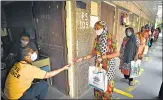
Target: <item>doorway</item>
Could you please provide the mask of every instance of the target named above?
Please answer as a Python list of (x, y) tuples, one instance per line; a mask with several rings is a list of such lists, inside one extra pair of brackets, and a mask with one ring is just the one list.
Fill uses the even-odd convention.
[(101, 2), (101, 20), (105, 21), (107, 25), (108, 31), (108, 32), (113, 34), (114, 26), (114, 21), (115, 11), (115, 7), (104, 2)]
[[(36, 30), (36, 35), (38, 44), (44, 54), (49, 56), (50, 58), (51, 65), (51, 69), (54, 70), (62, 67), (67, 64), (67, 57), (66, 34), (65, 30), (66, 24), (65, 26), (66, 21), (65, 14), (65, 1), (47, 1), (49, 2), (43, 1), (35, 1), (37, 2), (33, 2), (33, 11), (35, 20)], [(63, 71), (65, 72), (62, 72), (56, 76), (52, 78), (52, 85), (61, 91), (66, 94), (69, 94), (68, 83), (68, 76), (67, 71)]]
[[(4, 8), (5, 13), (6, 17), (7, 26), (10, 30), (10, 32), (12, 39), (13, 44), (19, 38), (20, 34), (24, 29), (28, 32), (30, 33), (31, 38), (35, 41), (37, 41), (38, 47), (39, 47), (41, 51), (39, 52), (50, 57), (51, 69), (54, 70), (62, 67), (67, 64), (67, 48), (65, 27), (66, 27), (65, 23), (66, 23), (65, 1), (19, 1), (15, 1), (13, 2), (5, 5)], [(68, 76), (67, 71), (65, 71), (52, 78), (52, 86), (57, 88), (59, 90), (66, 94), (69, 94)]]

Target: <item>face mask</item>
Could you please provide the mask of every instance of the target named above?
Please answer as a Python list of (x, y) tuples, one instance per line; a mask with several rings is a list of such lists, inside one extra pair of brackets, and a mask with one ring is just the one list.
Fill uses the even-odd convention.
[(31, 60), (34, 61), (37, 59), (37, 53), (35, 51), (31, 56)]
[(101, 35), (103, 31), (103, 29), (99, 29), (101, 30), (96, 30), (96, 34), (99, 35)]
[(29, 42), (22, 40), (21, 39), (21, 43), (25, 45), (27, 45)]
[(131, 32), (126, 32), (128, 33), (125, 35), (130, 36), (133, 34)]

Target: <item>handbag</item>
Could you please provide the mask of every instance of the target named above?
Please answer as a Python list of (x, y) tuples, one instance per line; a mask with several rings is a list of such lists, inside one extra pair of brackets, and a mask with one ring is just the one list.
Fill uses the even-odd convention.
[(134, 78), (139, 76), (140, 68), (141, 60), (136, 60), (138, 61), (131, 61), (131, 67), (130, 78)]
[(107, 77), (106, 70), (102, 69), (104, 68), (93, 66), (89, 66), (89, 79), (88, 77), (89, 81), (88, 82), (89, 86), (93, 86), (92, 87), (97, 89), (103, 92), (106, 92), (107, 91), (108, 81)]

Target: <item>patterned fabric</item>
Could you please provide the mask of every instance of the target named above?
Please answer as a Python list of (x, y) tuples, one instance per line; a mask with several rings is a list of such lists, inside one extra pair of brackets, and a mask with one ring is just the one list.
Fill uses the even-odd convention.
[(144, 50), (146, 42), (146, 40), (143, 33), (141, 32), (139, 32), (138, 35), (140, 42), (140, 46), (138, 54), (141, 55), (143, 55)]
[[(112, 38), (112, 34), (111, 33), (107, 33), (107, 29), (105, 25), (104, 27), (104, 31), (101, 37), (97, 37), (94, 42), (93, 52), (92, 50), (93, 55), (96, 55), (96, 60), (99, 56), (103, 55), (107, 55), (113, 53), (116, 49), (117, 51), (118, 46), (117, 41)], [(104, 58), (102, 62), (103, 66), (102, 66), (107, 72), (108, 70), (108, 81), (109, 79), (108, 84), (109, 84), (108, 87), (107, 92), (103, 93), (103, 92), (96, 89), (94, 89), (94, 94), (97, 100), (98, 99), (109, 99), (109, 100), (113, 97), (112, 96), (113, 91), (114, 83), (113, 79), (115, 75), (115, 61), (114, 57), (113, 59), (110, 59), (106, 58), (105, 60)], [(103, 22), (100, 23), (104, 24)]]
[[(129, 38), (125, 37), (124, 37), (120, 50), (120, 67), (122, 74), (126, 74), (130, 72), (130, 63), (126, 64), (125, 62), (124, 64), (124, 52), (127, 41), (128, 43)], [(138, 37), (136, 36), (135, 35), (136, 39), (136, 46), (139, 47), (140, 45), (140, 41)]]
[(104, 30), (99, 39), (100, 41), (100, 47), (102, 55), (106, 55), (107, 49), (107, 33), (108, 35), (106, 24), (104, 21), (100, 21), (100, 24), (104, 26)]
[(95, 89), (94, 90), (94, 95), (96, 100), (104, 99), (105, 100), (112, 100), (113, 91), (114, 87), (114, 81), (112, 81), (114, 80), (110, 81), (108, 87), (107, 86), (107, 90), (104, 94), (102, 91)]

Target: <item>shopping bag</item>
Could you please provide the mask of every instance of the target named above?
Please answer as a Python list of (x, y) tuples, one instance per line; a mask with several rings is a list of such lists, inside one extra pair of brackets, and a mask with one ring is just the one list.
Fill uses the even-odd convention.
[(148, 48), (150, 47), (146, 46), (145, 45), (143, 54), (146, 55), (148, 52)]
[(130, 68), (131, 64), (129, 63), (124, 63), (121, 67), (121, 73), (125, 75), (130, 75)]
[(138, 61), (131, 61), (131, 67), (130, 78), (134, 78), (139, 76), (140, 68), (141, 60), (136, 60)]
[(107, 87), (108, 83), (106, 72), (104, 69), (101, 69), (99, 72), (99, 68), (95, 66), (89, 66), (89, 81), (88, 82), (89, 86), (91, 86), (97, 89), (103, 91), (101, 92), (106, 92), (107, 91)]

